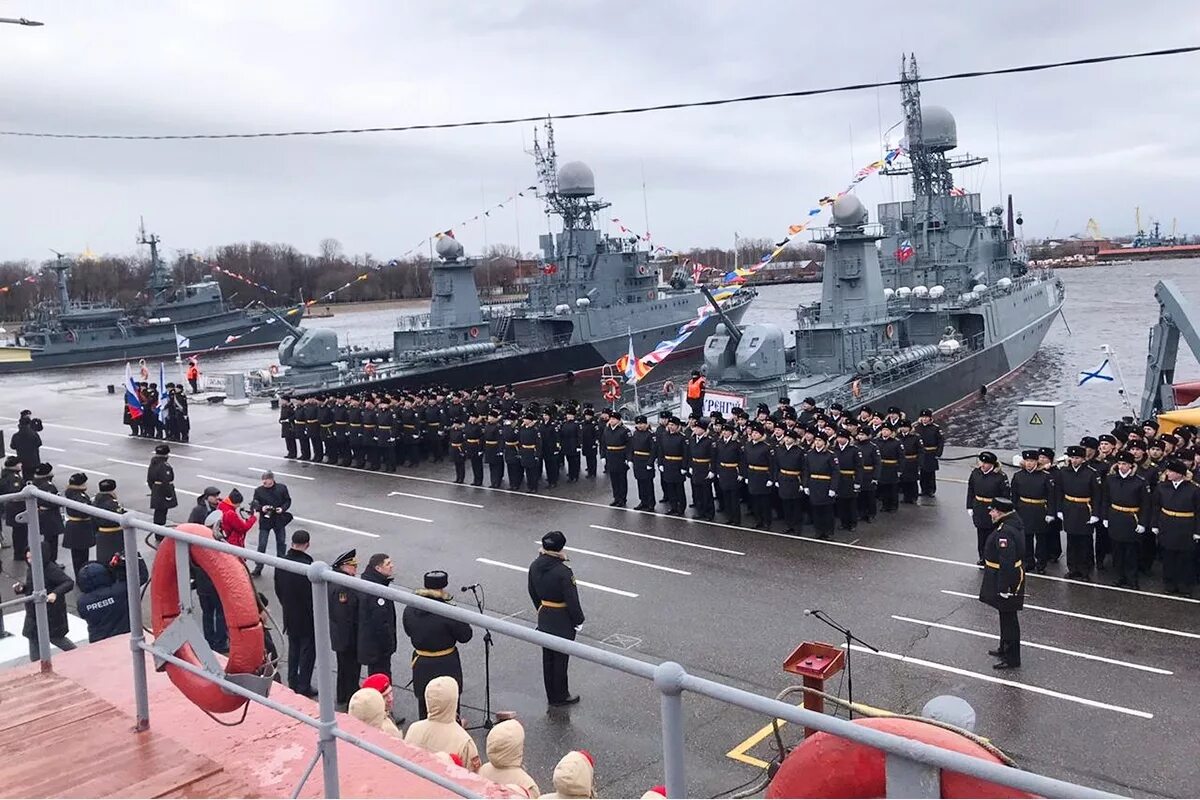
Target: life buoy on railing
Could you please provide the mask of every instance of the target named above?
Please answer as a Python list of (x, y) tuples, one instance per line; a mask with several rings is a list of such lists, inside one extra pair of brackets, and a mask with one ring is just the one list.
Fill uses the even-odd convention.
[(474, 326), (469, 329), (468, 333), (471, 338), (478, 338), (479, 334), (479, 328)]
[(885, 335), (887, 339), (892, 339), (894, 335), (894, 325), (890, 323), (885, 326)]
[(675, 385), (672, 381), (668, 379), (663, 382), (662, 389), (663, 394), (670, 395), (674, 393), (676, 389)]
[(268, 371), (272, 377), (277, 377), (280, 373), (280, 369), (279, 365), (275, 364), (271, 364)]
[(647, 265), (640, 265), (638, 268), (638, 273), (643, 276), (647, 275), (649, 271)]
[(606, 401), (613, 402), (620, 398), (621, 394), (620, 385), (616, 379), (612, 378), (606, 378), (602, 383), (603, 396)]
[(851, 392), (853, 397), (858, 398), (861, 396), (861, 385), (860, 380), (856, 379), (851, 382)]
[[(247, 674), (257, 672), (265, 662), (264, 636), (254, 589), (245, 566), (236, 556), (201, 547), (189, 548), (192, 562), (206, 573), (217, 592), (228, 628), (229, 653), (225, 666), (225, 674)], [(155, 555), (150, 586), (152, 630), (156, 640), (181, 613), (176, 567), (176, 545), (168, 541)], [(226, 692), (213, 682), (168, 663), (165, 669), (172, 683), (192, 702), (211, 713), (228, 713), (241, 708), (249, 700)], [(177, 530), (210, 539), (214, 536), (205, 525), (186, 523), (176, 526)], [(173, 655), (196, 666), (201, 664), (190, 644), (184, 644)]]
[(368, 378), (376, 376), (377, 369), (374, 363), (368, 362), (364, 367), (364, 373)]

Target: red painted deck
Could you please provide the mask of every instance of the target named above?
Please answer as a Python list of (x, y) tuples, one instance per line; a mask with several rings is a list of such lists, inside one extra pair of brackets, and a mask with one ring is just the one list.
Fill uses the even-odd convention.
[[(133, 733), (133, 690), (127, 637), (119, 637), (54, 656), (54, 673), (40, 674), (37, 664), (0, 672), (0, 797), (131, 798), (288, 797), (316, 749), (316, 730), (254, 703), (242, 724), (233, 728), (220, 726), (183, 697), (162, 673), (149, 672), (150, 731)], [(352, 746), (338, 742), (339, 769), (342, 797), (453, 797), (448, 791)], [(505, 797), (504, 790), (460, 769), (445, 766), (433, 756), (365, 726), (346, 715), (339, 715), (339, 725), (352, 733), (445, 775), (485, 796)], [(271, 697), (316, 717), (316, 703), (275, 685)], [(319, 764), (299, 796), (318, 797), (324, 793)]]

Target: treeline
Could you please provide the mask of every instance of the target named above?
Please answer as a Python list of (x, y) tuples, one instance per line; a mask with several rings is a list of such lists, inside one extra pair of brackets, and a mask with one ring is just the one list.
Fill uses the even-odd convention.
[[(317, 255), (304, 254), (291, 245), (256, 242), (225, 245), (190, 254), (179, 254), (169, 260), (178, 282), (193, 282), (210, 276), (218, 281), (226, 298), (237, 306), (259, 300), (276, 306), (324, 296), (339, 289), (334, 297), (321, 301), (331, 303), (407, 299), (429, 297), (431, 289), (428, 254), (400, 260), (382, 260), (370, 254), (346, 256), (337, 240), (325, 239)], [(151, 272), (150, 258), (143, 256), (105, 256), (74, 260), (68, 281), (73, 301), (115, 301), (128, 307), (146, 301), (145, 286)], [(57, 294), (53, 259), (40, 263), (29, 261), (0, 262), (0, 307), (0, 320), (20, 320), (40, 302), (56, 302)], [(483, 293), (518, 291), (521, 263), (534, 257), (509, 245), (499, 244), (489, 247), (475, 273), (476, 282)], [(696, 248), (682, 254), (718, 270), (731, 270), (734, 263), (733, 249)], [(745, 266), (758, 262), (762, 254), (775, 248), (769, 239), (740, 239), (738, 261)], [(803, 244), (781, 255), (779, 260), (796, 260), (822, 257), (822, 248)]]

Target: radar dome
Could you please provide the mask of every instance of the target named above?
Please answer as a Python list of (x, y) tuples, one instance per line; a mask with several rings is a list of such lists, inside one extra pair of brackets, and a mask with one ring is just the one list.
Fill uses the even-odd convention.
[(454, 238), (450, 236), (442, 236), (437, 240), (436, 249), (437, 255), (442, 259), (448, 261), (455, 261), (462, 257), (464, 252), (463, 246)]
[[(945, 108), (938, 106), (923, 106), (921, 122), (923, 143), (929, 150), (944, 152), (957, 147), (957, 129), (956, 122), (952, 114)], [(911, 138), (912, 132), (906, 129), (907, 135)]]
[(581, 161), (573, 161), (562, 166), (559, 170), (557, 178), (559, 194), (566, 196), (573, 196), (582, 197), (595, 195), (595, 179), (591, 168)]
[(833, 205), (832, 210), (833, 222), (837, 225), (842, 227), (866, 225), (868, 217), (867, 211), (860, 200), (854, 194), (847, 194), (836, 200)]

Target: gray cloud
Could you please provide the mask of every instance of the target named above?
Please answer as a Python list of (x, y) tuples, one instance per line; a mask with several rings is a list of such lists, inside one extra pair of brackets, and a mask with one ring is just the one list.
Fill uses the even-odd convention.
[[(1186, 32), (1200, 30), (1200, 7), (1185, 1), (1149, 3), (1134, 24), (1122, 3), (1075, 5), (1024, 0), (993, 6), (923, 1), (924, 16), (901, 17), (894, 2), (853, 4), (516, 1), (498, 4), (211, 2), (2, 2), (0, 12), (44, 18), (41, 30), (0, 26), (0, 128), (70, 132), (216, 132), (393, 124), (574, 111), (895, 78), (901, 51), (916, 51), (926, 74), (1187, 44)], [(350, 251), (397, 256), (430, 232), (456, 224), (534, 180), (529, 125), (485, 129), (235, 142), (141, 143), (0, 139), (2, 258), (42, 257), (48, 247), (129, 252), (139, 214), (174, 247), (199, 247), (254, 237), (314, 250), (321, 237), (334, 236)], [(1092, 216), (1111, 234), (1131, 229), (1133, 208), (1200, 233), (1200, 204), (1192, 188), (1198, 157), (1192, 144), (1200, 57), (1183, 57), (924, 86), (925, 100), (954, 110), (963, 147), (993, 161), (962, 176), (961, 184), (998, 203), (1001, 178), (1025, 216), (1028, 235), (1077, 233)], [(643, 173), (650, 226), (657, 240), (674, 248), (728, 242), (733, 232), (776, 237), (820, 196), (843, 187), (854, 170), (879, 153), (879, 133), (901, 117), (897, 89), (825, 97), (560, 123), (556, 128), (561, 159), (586, 159), (596, 171), (599, 190), (631, 227), (643, 227)], [(537, 202), (525, 201), (488, 219), (487, 241), (514, 241), (531, 250), (546, 221)], [(858, 190), (868, 206), (905, 195), (906, 185), (872, 178)], [(458, 230), (469, 250), (484, 245), (482, 224)]]

